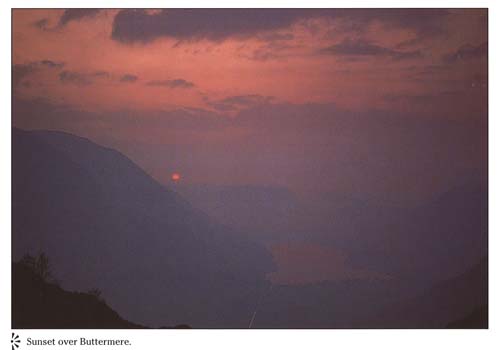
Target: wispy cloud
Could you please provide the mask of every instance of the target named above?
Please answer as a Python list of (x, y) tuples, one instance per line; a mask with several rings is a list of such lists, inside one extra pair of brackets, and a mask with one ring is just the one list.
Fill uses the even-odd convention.
[(89, 85), (94, 83), (96, 79), (102, 78), (105, 79), (110, 78), (110, 73), (103, 71), (97, 71), (89, 73), (85, 72), (81, 72), (65, 70), (59, 74), (59, 80), (64, 83), (68, 83), (83, 86)]
[(119, 81), (123, 83), (135, 83), (138, 79), (139, 78), (135, 75), (131, 74), (125, 74), (120, 77)]
[(66, 9), (60, 18), (59, 21), (58, 25), (61, 27), (67, 25), (69, 22), (82, 20), (82, 19), (95, 17), (101, 10), (99, 9)]
[(171, 80), (153, 80), (146, 83), (146, 85), (151, 86), (159, 87), (176, 88), (190, 89), (195, 87), (195, 84), (191, 82), (187, 81), (183, 79), (173, 79)]
[(42, 19), (35, 21), (33, 24), (35, 27), (41, 30), (46, 30), (48, 28), (48, 24), (49, 22), (47, 18), (42, 18)]
[(65, 63), (61, 62), (51, 61), (53, 60), (43, 59), (45, 60), (35, 61), (23, 64), (19, 64), (13, 65), (12, 69), (13, 79), (14, 86), (18, 85), (22, 80), (31, 74), (38, 71), (45, 69), (60, 69), (64, 67)]
[(206, 103), (214, 109), (222, 112), (227, 111), (233, 111), (244, 108), (248, 108), (270, 103), (276, 99), (272, 96), (264, 96), (256, 94), (249, 94), (251, 95), (246, 95), (230, 96), (223, 99), (213, 101), (209, 100), (206, 100)]
[(381, 46), (366, 40), (358, 40), (346, 39), (341, 42), (318, 50), (318, 54), (356, 57), (389, 57), (395, 60), (413, 59), (422, 57), (422, 53), (418, 50), (412, 51), (401, 51)]

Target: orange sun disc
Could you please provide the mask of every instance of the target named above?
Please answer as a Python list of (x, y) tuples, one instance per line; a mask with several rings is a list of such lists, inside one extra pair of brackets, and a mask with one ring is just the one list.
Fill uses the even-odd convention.
[(173, 173), (171, 177), (172, 181), (176, 182), (180, 180), (181, 176), (180, 178), (180, 174), (176, 173)]

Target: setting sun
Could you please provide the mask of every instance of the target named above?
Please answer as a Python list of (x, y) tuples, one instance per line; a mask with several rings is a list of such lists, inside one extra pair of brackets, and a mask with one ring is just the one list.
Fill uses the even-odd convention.
[(173, 173), (171, 177), (172, 181), (176, 182), (180, 180), (181, 178), (180, 174), (176, 173)]

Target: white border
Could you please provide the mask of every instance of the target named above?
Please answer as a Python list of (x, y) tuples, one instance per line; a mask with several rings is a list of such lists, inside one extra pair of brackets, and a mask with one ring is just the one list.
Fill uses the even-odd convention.
[[(246, 0), (237, 2), (224, 0), (213, 1), (187, 0), (160, 1), (152, 0), (135, 1), (127, 0), (49, 1), (33, 0), (19, 1), (3, 0), (1, 7), (0, 19), (1, 61), (0, 68), (1, 84), (0, 105), (2, 109), (0, 147), (0, 157), (2, 166), (0, 185), (1, 262), (0, 267), (2, 285), (0, 303), (2, 332), (0, 342), (2, 348), (10, 347), (10, 297), (11, 197), (10, 146), (11, 114), (10, 107), (11, 85), (10, 81), (11, 69), (11, 8), (52, 7), (66, 8), (71, 7), (98, 7), (109, 8), (142, 7), (154, 8), (169, 7), (374, 7), (485, 7), (489, 8), (489, 82), (490, 86), (489, 113), (489, 130), (490, 222), (489, 226), (490, 272), (490, 330), (456, 330), (384, 330), (380, 331), (366, 330), (313, 330), (253, 331), (155, 330), (132, 331), (128, 330), (93, 330), (89, 331), (67, 330), (23, 330), (18, 332), (24, 340), (28, 336), (34, 337), (77, 338), (81, 336), (94, 337), (128, 337), (134, 344), (127, 349), (257, 349), (261, 348), (292, 349), (353, 349), (472, 349), (491, 349), (500, 344), (499, 329), (499, 298), (498, 268), (500, 258), (495, 254), (498, 250), (499, 208), (500, 188), (497, 182), (500, 178), (500, 143), (494, 135), (500, 135), (499, 123), (496, 119), (499, 111), (497, 99), (492, 97), (498, 95), (499, 70), (490, 62), (500, 62), (498, 52), (499, 19), (497, 15), (499, 7), (496, 1), (385, 1), (348, 1)], [(34, 349), (63, 347), (40, 347), (30, 346)], [(25, 343), (20, 349), (26, 349)]]

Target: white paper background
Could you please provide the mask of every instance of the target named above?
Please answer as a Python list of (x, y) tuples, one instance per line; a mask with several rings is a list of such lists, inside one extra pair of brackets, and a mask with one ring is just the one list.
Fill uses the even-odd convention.
[[(340, 7), (489, 7), (489, 89), (490, 98), (489, 127), (489, 192), (490, 224), (489, 228), (490, 296), (490, 330), (281, 330), (277, 331), (267, 330), (72, 330), (16, 330), (22, 341), (20, 349), (141, 349), (253, 349), (396, 349), (400, 350), (419, 349), (498, 349), (500, 345), (499, 326), (499, 270), (498, 243), (500, 195), (500, 131), (498, 119), (499, 79), (499, 69), (495, 63), (500, 62), (498, 39), (499, 30), (498, 1), (409, 1), (296, 1), (257, 0), (251, 1), (195, 1), (191, 0), (177, 1), (129, 1), (94, 1), (49, 1), (45, 0), (18, 1), (2, 0), (0, 7), (0, 33), (1, 45), (0, 84), (1, 90), (0, 99), (0, 158), (1, 162), (0, 181), (0, 270), (1, 274), (0, 301), (1, 318), (0, 349), (9, 349), (11, 336), (10, 303), (11, 281), (10, 277), (11, 259), (11, 170), (10, 166), (11, 148), (10, 136), (11, 132), (11, 8), (28, 7), (96, 7), (111, 8), (136, 7)], [(127, 338), (133, 345), (126, 347), (98, 346), (26, 346), (26, 337), (42, 339), (77, 339), (81, 337), (94, 338)]]

